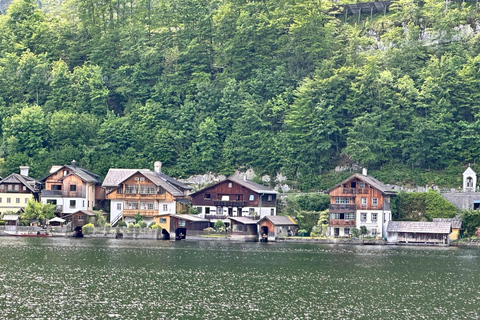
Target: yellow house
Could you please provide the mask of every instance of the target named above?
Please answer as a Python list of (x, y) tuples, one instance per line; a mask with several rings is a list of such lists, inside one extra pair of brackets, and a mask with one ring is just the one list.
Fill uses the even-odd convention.
[(455, 240), (459, 239), (459, 236), (460, 230), (462, 226), (462, 222), (461, 218), (458, 214), (455, 218), (435, 218), (434, 217), (433, 222), (447, 222), (451, 223), (452, 229), (451, 233), (449, 235), (449, 239), (451, 240)]
[(21, 174), (14, 173), (0, 181), (0, 214), (11, 211), (17, 212), (25, 208), (29, 199), (34, 199), (35, 201), (39, 201), (39, 195), (41, 188), (41, 183), (37, 180), (28, 176), (29, 171), (29, 167), (24, 167), (20, 167)]

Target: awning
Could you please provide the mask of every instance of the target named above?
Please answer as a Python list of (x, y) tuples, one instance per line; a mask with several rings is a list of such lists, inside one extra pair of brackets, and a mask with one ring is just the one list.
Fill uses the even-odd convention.
[(474, 200), (473, 203), (476, 204), (480, 204), (480, 200)]
[(67, 220), (58, 217), (54, 217), (56, 218), (53, 218), (49, 220), (48, 219), (48, 223), (54, 222), (58, 222), (63, 223)]

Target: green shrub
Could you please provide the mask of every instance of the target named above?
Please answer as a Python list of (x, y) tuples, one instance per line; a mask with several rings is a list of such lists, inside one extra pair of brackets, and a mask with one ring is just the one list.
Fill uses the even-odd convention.
[(127, 227), (128, 228), (134, 228), (135, 227), (135, 223), (131, 222), (130, 222)]
[(145, 228), (147, 227), (147, 223), (144, 221), (142, 220), (137, 223), (138, 224), (140, 228)]
[(360, 234), (365, 235), (366, 235), (368, 231), (367, 230), (366, 226), (360, 226)]
[(82, 228), (82, 232), (83, 234), (87, 234), (91, 233), (94, 227), (96, 227), (91, 223), (89, 223), (85, 225)]
[(307, 230), (303, 229), (299, 229), (297, 232), (298, 235), (301, 236), (306, 236), (308, 234)]
[(111, 226), (111, 224), (109, 223), (105, 223), (105, 227), (107, 228), (110, 228)]
[(5, 226), (6, 224), (6, 222), (4, 221), (0, 221), (0, 226)]
[(352, 228), (350, 231), (353, 237), (358, 237), (360, 234), (360, 230), (357, 228)]
[(134, 224), (133, 228), (135, 228), (140, 229), (141, 227), (142, 226), (138, 223), (136, 224)]
[(156, 229), (162, 229), (161, 226), (157, 225), (158, 224), (153, 224), (153, 226), (152, 224), (150, 228), (155, 230)]
[(225, 225), (223, 221), (219, 220), (217, 220), (214, 225), (214, 227), (216, 231), (220, 231), (220, 229), (224, 229), (223, 230), (225, 229)]
[(148, 226), (148, 228), (154, 228), (152, 227), (156, 225), (156, 223), (155, 222), (151, 222)]
[(117, 226), (120, 227), (127, 227), (127, 223), (124, 221), (120, 221)]

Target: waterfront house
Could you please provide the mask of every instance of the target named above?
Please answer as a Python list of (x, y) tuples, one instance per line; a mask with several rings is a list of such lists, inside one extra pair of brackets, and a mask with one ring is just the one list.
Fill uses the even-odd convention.
[(41, 191), (41, 202), (55, 205), (55, 213), (60, 216), (71, 214), (83, 210), (92, 210), (96, 204), (104, 199), (104, 189), (100, 186), (101, 182), (98, 175), (87, 170), (77, 166), (74, 159), (70, 165), (56, 166), (52, 166), (47, 177), (42, 180), (45, 184), (45, 188)]
[(230, 217), (231, 235), (231, 239), (235, 240), (250, 241), (258, 241), (258, 221), (250, 219), (249, 217)]
[(168, 230), (169, 232), (170, 240), (179, 239), (177, 240), (185, 239), (187, 235), (195, 235), (201, 232), (206, 228), (208, 228), (210, 224), (209, 220), (200, 217), (195, 215), (185, 214), (175, 215), (177, 214), (170, 214), (170, 226)]
[(75, 212), (64, 216), (63, 217), (67, 224), (71, 222), (71, 230), (75, 230), (82, 227), (87, 224), (90, 223), (95, 223), (96, 219), (96, 215), (93, 211), (89, 210), (79, 210)]
[(386, 237), (388, 232), (386, 230), (388, 222), (392, 219), (391, 214), (390, 201), (395, 192), (382, 182), (368, 175), (365, 168), (361, 174), (356, 174), (336, 185), (328, 191), (330, 198), (329, 215), (329, 228), (328, 235), (336, 237), (346, 237), (350, 235), (352, 228), (361, 229), (362, 226), (366, 227), (368, 235)]
[(250, 217), (253, 219), (258, 219), (267, 216), (276, 216), (276, 201), (278, 192), (264, 186), (245, 179), (228, 178), (197, 191), (191, 194), (192, 204), (203, 218), (208, 219), (213, 223), (218, 220), (229, 223), (228, 217)]
[(161, 162), (156, 162), (154, 171), (147, 169), (110, 169), (107, 174), (102, 185), (106, 190), (106, 199), (110, 201), (110, 222), (112, 226), (116, 225), (121, 219), (127, 223), (131, 222), (135, 222), (135, 217), (138, 213), (146, 223), (149, 224), (155, 221), (155, 217), (165, 214), (176, 214), (186, 210), (187, 206), (190, 202), (187, 192), (190, 190), (190, 187), (161, 172)]
[(3, 219), (1, 220), (5, 221), (5, 230), (15, 230), (16, 226), (19, 226), (20, 218), (20, 216), (18, 215), (4, 215)]
[(429, 222), (407, 221), (389, 221), (387, 229), (388, 234), (387, 239), (388, 243), (411, 244), (435, 244), (448, 245), (450, 241), (449, 235), (452, 229), (452, 224), (449, 222)]
[(446, 222), (451, 223), (452, 230), (449, 236), (450, 240), (455, 240), (459, 239), (459, 236), (462, 225), (462, 220), (461, 218), (458, 214), (456, 217), (452, 218), (435, 218), (434, 217), (433, 222)]
[(39, 202), (39, 196), (41, 188), (41, 182), (29, 176), (29, 166), (20, 166), (20, 174), (14, 173), (8, 176), (4, 179), (0, 181), (0, 214), (10, 211), (13, 212), (21, 212), (26, 206), (29, 198)]
[(292, 217), (288, 216), (266, 216), (258, 221), (259, 240), (264, 241), (275, 241), (279, 237), (283, 237), (290, 236), (295, 234), (298, 228), (298, 224)]

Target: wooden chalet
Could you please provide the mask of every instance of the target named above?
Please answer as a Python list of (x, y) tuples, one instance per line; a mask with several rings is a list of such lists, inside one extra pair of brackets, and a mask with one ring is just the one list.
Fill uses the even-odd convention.
[(282, 237), (291, 236), (295, 234), (298, 228), (298, 224), (292, 217), (288, 216), (265, 216), (258, 222), (259, 238), (260, 241), (275, 241), (278, 237)]
[(89, 223), (95, 223), (97, 215), (93, 211), (89, 210), (79, 210), (71, 214), (67, 215), (66, 215), (62, 218), (66, 220), (66, 224), (71, 223), (71, 230), (77, 230), (85, 225)]
[(428, 222), (406, 221), (389, 221), (387, 229), (388, 236), (387, 239), (388, 243), (405, 244), (426, 244), (449, 245), (450, 241), (449, 235), (452, 229), (452, 224), (449, 222)]
[(51, 167), (49, 175), (41, 180), (45, 183), (45, 187), (41, 193), (41, 199), (42, 203), (49, 203), (55, 205), (56, 214), (62, 216), (74, 213), (80, 210), (92, 210), (98, 203), (104, 199), (104, 191), (100, 184), (99, 176), (85, 169), (78, 167), (74, 159), (70, 165), (56, 166)]
[(366, 169), (363, 169), (363, 174), (356, 174), (336, 185), (328, 191), (330, 198), (329, 215), (329, 235), (336, 237), (349, 237), (352, 228), (360, 229), (363, 225), (366, 227), (369, 234), (373, 236), (377, 235), (382, 237), (386, 237), (386, 227), (391, 218), (390, 197), (396, 194), (389, 187), (380, 181), (368, 175)]
[(39, 202), (39, 196), (41, 188), (41, 182), (29, 176), (29, 166), (20, 166), (20, 174), (14, 173), (0, 181), (0, 214), (10, 211), (15, 212), (21, 212), (26, 207), (28, 200), (32, 199)]
[(264, 186), (251, 181), (234, 178), (228, 178), (192, 193), (191, 195), (192, 206), (196, 208), (201, 216), (213, 222), (220, 220), (229, 223), (228, 217), (250, 217), (253, 219), (258, 219), (267, 216), (276, 216), (276, 203), (278, 192)]
[(184, 210), (190, 202), (187, 192), (190, 190), (190, 187), (161, 172), (161, 162), (155, 162), (155, 172), (148, 169), (110, 169), (107, 174), (102, 185), (106, 190), (106, 199), (110, 200), (110, 223), (114, 226), (121, 220), (127, 222), (134, 222), (137, 214), (141, 215), (146, 223), (156, 222), (156, 217), (167, 214), (177, 214)]

